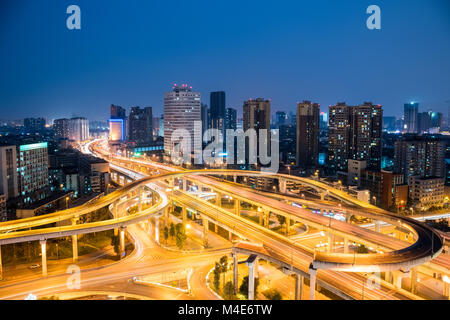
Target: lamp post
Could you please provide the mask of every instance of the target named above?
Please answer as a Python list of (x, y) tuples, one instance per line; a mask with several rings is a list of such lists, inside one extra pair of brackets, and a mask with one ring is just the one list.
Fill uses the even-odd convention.
[(70, 199), (68, 196), (65, 198), (66, 202), (66, 209), (68, 209), (68, 203)]

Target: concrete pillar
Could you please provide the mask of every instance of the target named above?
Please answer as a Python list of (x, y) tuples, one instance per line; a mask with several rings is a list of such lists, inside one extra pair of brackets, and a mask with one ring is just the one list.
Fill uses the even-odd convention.
[(385, 281), (389, 283), (393, 284), (393, 272), (391, 271), (386, 271), (385, 274)]
[(159, 217), (156, 217), (155, 220), (155, 242), (159, 244), (160, 243), (159, 240)]
[(450, 300), (450, 284), (445, 282), (443, 282), (443, 293), (444, 297), (445, 297)]
[(182, 209), (182, 220), (183, 224), (185, 224), (187, 219), (187, 211), (185, 206), (183, 206)]
[(330, 233), (328, 233), (328, 246), (327, 250), (328, 252), (332, 252), (334, 249), (334, 234)]
[(317, 270), (313, 268), (312, 263), (309, 268), (310, 280), (310, 292), (309, 299), (311, 300), (315, 300), (316, 282), (316, 276)]
[(218, 225), (216, 224), (214, 224), (214, 231), (217, 235), (218, 231)]
[(45, 240), (40, 240), (41, 250), (41, 260), (42, 270), (42, 274), (45, 278), (47, 275), (47, 263), (46, 246), (46, 240), (44, 239)]
[(126, 227), (121, 227), (120, 230), (120, 259), (125, 251), (125, 235)]
[(232, 254), (233, 260), (233, 280), (234, 290), (234, 294), (237, 294), (238, 282), (238, 263), (237, 254), (235, 253)]
[(239, 216), (240, 216), (241, 207), (240, 202), (241, 201), (235, 198), (234, 200), (234, 204), (235, 214)]
[(286, 193), (286, 180), (279, 179), (279, 187), (280, 193)]
[(147, 232), (150, 236), (151, 234), (151, 225), (152, 227), (151, 219), (148, 219), (147, 222)]
[(259, 218), (258, 223), (259, 225), (263, 225), (264, 223), (264, 213), (262, 212), (258, 212), (258, 220)]
[(348, 253), (348, 238), (344, 238), (344, 253)]
[(204, 217), (202, 220), (203, 228), (203, 244), (205, 248), (208, 247), (208, 240), (209, 224), (208, 219), (207, 221)]
[(374, 224), (375, 224), (374, 228), (376, 232), (380, 232), (380, 221), (376, 220)]
[[(77, 244), (78, 236), (76, 235), (72, 235), (72, 239), (73, 257), (73, 262), (77, 262), (78, 260), (78, 242)], [(72, 224), (72, 225), (76, 225), (78, 220), (78, 218), (74, 218), (71, 220)]]
[[(116, 219), (118, 218), (118, 204), (119, 200), (117, 200), (117, 201), (113, 203), (113, 218)], [(114, 236), (118, 236), (118, 229), (116, 228), (114, 228)]]
[(320, 193), (320, 197), (323, 202), (325, 199), (325, 195), (327, 194), (323, 193)]
[(413, 268), (410, 270), (411, 276), (411, 291), (413, 294), (417, 294), (417, 283), (418, 285), (417, 278), (417, 268)]
[(0, 280), (1, 280), (3, 279), (2, 274), (2, 270), (3, 272), (2, 267), (3, 269), (2, 265), (2, 261), (1, 248), (1, 244), (0, 247)]
[(233, 175), (233, 182), (236, 183), (237, 181), (237, 175)]
[(269, 228), (269, 223), (270, 211), (265, 211), (264, 214), (264, 227)]
[(305, 277), (300, 274), (295, 274), (295, 300), (302, 300), (303, 294), (303, 290), (304, 278)]
[(346, 221), (348, 223), (352, 222), (351, 221), (351, 218), (352, 214), (348, 213), (345, 215)]
[(230, 230), (229, 232), (229, 241), (232, 242), (233, 240), (233, 234)]
[(174, 184), (173, 178), (169, 178), (168, 180), (169, 184), (169, 188), (173, 188)]
[(183, 190), (186, 191), (187, 191), (187, 180), (185, 179), (183, 179)]
[(393, 284), (396, 288), (401, 289), (402, 287), (402, 280), (405, 275), (405, 273), (401, 271), (394, 271), (392, 272), (393, 280)]
[(170, 206), (166, 206), (164, 210), (164, 223), (166, 227), (169, 227), (169, 218)]
[(248, 293), (248, 300), (254, 300), (255, 298), (255, 273), (257, 265), (257, 261), (258, 259), (256, 255), (252, 255), (249, 259), (249, 260), (253, 258), (253, 260), (246, 263), (249, 268), (249, 272)]
[(219, 206), (220, 208), (221, 206), (221, 194), (217, 192), (216, 191), (215, 205)]
[(156, 192), (151, 191), (153, 192), (151, 192), (152, 202), (152, 206), (156, 204)]

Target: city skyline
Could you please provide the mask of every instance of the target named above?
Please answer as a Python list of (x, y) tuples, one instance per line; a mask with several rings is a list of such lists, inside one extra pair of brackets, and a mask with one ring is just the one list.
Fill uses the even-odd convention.
[[(226, 91), (227, 106), (238, 110), (238, 116), (242, 116), (242, 103), (248, 99), (261, 97), (272, 101), (272, 113), (282, 110), (295, 112), (296, 103), (305, 100), (315, 101), (321, 105), (321, 111), (327, 111), (328, 106), (345, 101), (349, 106), (368, 101), (385, 106), (385, 115), (401, 116), (404, 103), (418, 101), (422, 109), (448, 113), (450, 80), (450, 60), (445, 58), (450, 53), (449, 5), (445, 1), (382, 2), (382, 30), (368, 30), (365, 25), (367, 4), (353, 1), (342, 4), (326, 4), (327, 11), (320, 10), (325, 3), (295, 4), (291, 11), (266, 1), (227, 6), (203, 2), (159, 4), (151, 3), (128, 4), (97, 2), (78, 1), (83, 16), (81, 30), (71, 31), (65, 27), (66, 3), (49, 6), (32, 3), (19, 6), (12, 2), (3, 3), (1, 20), (8, 24), (8, 33), (0, 32), (0, 47), (4, 57), (0, 62), (0, 68), (5, 70), (0, 78), (0, 108), (15, 111), (1, 116), (9, 120), (41, 116), (52, 119), (74, 116), (84, 116), (93, 120), (106, 120), (109, 105), (152, 107), (156, 116), (163, 112), (163, 95), (173, 83), (188, 83), (203, 96), (202, 102), (209, 105), (209, 92)], [(261, 23), (252, 24), (244, 21), (248, 15), (260, 17)], [(222, 17), (212, 14), (218, 10), (223, 12)], [(408, 34), (415, 35), (412, 42)]]

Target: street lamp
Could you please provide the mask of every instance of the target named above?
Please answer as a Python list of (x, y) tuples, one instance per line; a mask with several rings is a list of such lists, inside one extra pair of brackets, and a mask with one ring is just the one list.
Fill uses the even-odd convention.
[(68, 209), (68, 202), (70, 199), (68, 196), (65, 198), (66, 202), (66, 209)]

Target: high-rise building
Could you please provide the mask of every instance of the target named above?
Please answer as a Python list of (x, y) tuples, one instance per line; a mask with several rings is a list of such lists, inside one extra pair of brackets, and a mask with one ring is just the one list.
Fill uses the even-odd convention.
[(225, 124), (226, 102), (226, 97), (224, 91), (219, 91), (215, 92), (210, 92), (210, 120), (212, 129), (217, 129), (221, 131), (223, 138), (225, 135)]
[(132, 107), (129, 116), (129, 141), (134, 143), (138, 146), (140, 146), (152, 144), (153, 141), (152, 120), (153, 122), (152, 107), (141, 108), (139, 107)]
[(225, 129), (231, 129), (236, 130), (237, 128), (237, 110), (233, 108), (228, 108), (226, 109), (225, 118)]
[(68, 139), (70, 136), (70, 120), (65, 118), (61, 119), (58, 119), (54, 120), (53, 127), (54, 135), (56, 139)]
[(407, 133), (417, 133), (418, 131), (418, 108), (419, 104), (416, 102), (412, 102), (404, 104), (404, 131)]
[[(174, 150), (174, 146), (179, 142), (175, 141), (172, 141), (172, 133), (178, 129), (184, 129), (189, 133), (191, 141), (191, 148), (194, 149), (194, 121), (201, 121), (201, 94), (198, 92), (193, 92), (191, 87), (185, 84), (179, 86), (175, 84), (172, 91), (165, 93), (164, 98), (164, 150), (167, 155), (171, 156)], [(201, 131), (195, 134), (201, 135)]]
[(202, 103), (201, 106), (201, 112), (202, 130), (202, 135), (203, 135), (205, 131), (209, 129), (210, 125), (209, 114), (209, 110), (207, 105)]
[(110, 108), (109, 131), (109, 140), (111, 141), (122, 142), (127, 140), (128, 132), (128, 126), (126, 112), (125, 108), (112, 104), (111, 104)]
[(297, 103), (297, 122), (296, 145), (296, 164), (300, 169), (315, 168), (318, 163), (319, 132), (319, 121), (320, 105), (317, 103), (313, 103), (309, 101), (304, 101), (301, 103)]
[(426, 209), (437, 206), (442, 206), (444, 202), (444, 178), (438, 177), (428, 177), (410, 176), (409, 179), (409, 197), (412, 203), (420, 210)]
[(17, 158), (16, 145), (4, 145), (0, 147), (0, 194), (5, 194), (6, 200), (16, 197), (18, 194), (18, 185)]
[(445, 143), (440, 136), (432, 135), (419, 135), (407, 134), (395, 142), (394, 168), (395, 172), (402, 173), (405, 181), (409, 181), (409, 176), (430, 177), (445, 177)]
[(17, 159), (18, 187), (19, 193), (23, 200), (23, 203), (27, 203), (45, 198), (46, 194), (44, 193), (39, 193), (39, 191), (48, 186), (48, 147), (47, 142), (37, 143), (17, 146), (19, 154)]
[(160, 128), (160, 117), (153, 117), (152, 124), (153, 135), (154, 137), (158, 137), (159, 136)]
[(395, 131), (395, 127), (396, 118), (393, 116), (385, 116), (387, 117), (383, 117), (383, 131)]
[(44, 130), (46, 122), (44, 118), (25, 118), (24, 121), (24, 125), (25, 129), (29, 132), (40, 132)]
[(322, 130), (328, 129), (328, 114), (324, 112), (320, 112), (320, 119), (319, 128)]
[(74, 117), (76, 118), (71, 118), (69, 124), (69, 137), (71, 140), (78, 141), (84, 141), (89, 139), (89, 124), (88, 119), (87, 119), (83, 117)]
[(363, 104), (358, 106), (348, 106), (344, 103), (339, 103), (334, 106), (330, 106), (329, 119), (329, 136), (328, 165), (332, 171), (347, 171), (348, 159), (361, 160), (366, 160), (368, 169), (381, 170), (381, 153), (382, 147), (381, 143), (382, 127), (382, 109), (381, 105), (374, 105), (368, 101)]
[(280, 126), (287, 124), (288, 116), (285, 111), (277, 111), (275, 115), (275, 124), (276, 128), (280, 128)]

